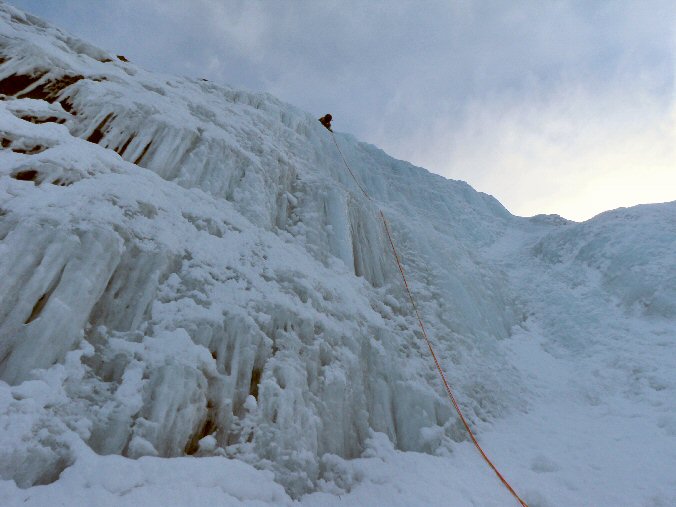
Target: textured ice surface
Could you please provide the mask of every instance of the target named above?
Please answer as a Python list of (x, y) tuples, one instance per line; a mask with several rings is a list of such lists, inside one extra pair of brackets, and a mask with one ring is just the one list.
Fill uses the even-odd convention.
[[(420, 339), (378, 219), (378, 207), (388, 215), (410, 281), (438, 353), (470, 421), (483, 439), (498, 425), (504, 437), (490, 442), (521, 483), (536, 484), (527, 491), (533, 505), (575, 505), (581, 497), (553, 494), (559, 481), (570, 481), (571, 466), (555, 461), (534, 436), (532, 413), (561, 425), (559, 412), (540, 409), (561, 395), (572, 408), (606, 406), (608, 395), (652, 407), (636, 427), (658, 432), (654, 444), (675, 437), (673, 340), (676, 326), (676, 206), (672, 203), (609, 212), (581, 225), (548, 217), (514, 218), (494, 198), (389, 157), (378, 149), (341, 133), (336, 139), (375, 203), (366, 202), (346, 172), (327, 132), (313, 117), (266, 94), (254, 94), (203, 81), (149, 73), (0, 3), (0, 138), (0, 476), (23, 488), (49, 483), (42, 499), (93, 483), (113, 504), (134, 489), (129, 505), (149, 496), (160, 502), (160, 478), (183, 465), (207, 502), (219, 487), (230, 503), (282, 503), (317, 489), (306, 501), (326, 505), (346, 494), (354, 506), (370, 504), (360, 483), (392, 485), (390, 469), (433, 468), (454, 456), (472, 457), (462, 429), (449, 406)], [(497, 492), (464, 494), (460, 472), (450, 485), (461, 504), (505, 505), (499, 483), (476, 481), (480, 491), (493, 486)], [(121, 471), (119, 485), (87, 477), (87, 468), (99, 466)], [(229, 472), (262, 485), (259, 494), (224, 481)], [(0, 493), (18, 504), (28, 499), (13, 483), (4, 483)], [(674, 453), (665, 453), (658, 477), (673, 477)], [(273, 472), (286, 494), (266, 475), (240, 462)], [(442, 489), (429, 495), (430, 505), (449, 497)], [(628, 406), (619, 400), (606, 408), (612, 413)], [(626, 488), (646, 478), (628, 475)], [(193, 461), (158, 458), (196, 455)], [(669, 492), (657, 491), (655, 499), (669, 499)]]

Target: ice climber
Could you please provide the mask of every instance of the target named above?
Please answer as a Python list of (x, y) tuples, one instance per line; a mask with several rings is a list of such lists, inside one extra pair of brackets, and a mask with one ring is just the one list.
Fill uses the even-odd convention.
[(320, 118), (319, 119), (323, 126), (329, 130), (329, 131), (333, 132), (331, 128), (332, 115), (328, 113), (326, 115)]

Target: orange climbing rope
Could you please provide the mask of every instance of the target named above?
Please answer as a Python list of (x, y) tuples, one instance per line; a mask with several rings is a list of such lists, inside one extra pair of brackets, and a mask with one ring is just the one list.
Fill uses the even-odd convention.
[[(389, 224), (383, 212), (380, 208), (379, 213), (395, 260), (401, 276), (403, 283), (416, 317), (423, 336), (434, 362), (447, 394), (470, 438), (476, 448), (486, 462), (504, 485), (519, 503), (523, 507), (529, 507), (519, 496), (482, 449), (463, 414), (438, 359), (426, 330), (408, 282), (391, 234)], [(372, 198), (360, 183), (351, 169), (344, 156), (340, 148), (332, 131), (330, 131), (333, 140), (349, 173), (361, 191), (368, 200), (373, 202)]]

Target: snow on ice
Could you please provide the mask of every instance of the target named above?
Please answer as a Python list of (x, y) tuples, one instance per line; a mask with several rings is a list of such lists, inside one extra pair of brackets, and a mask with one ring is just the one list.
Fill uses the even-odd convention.
[(448, 402), (421, 340), (376, 213), (382, 208), (389, 220), (414, 292), (445, 370), (480, 441), (530, 506), (676, 506), (676, 202), (616, 210), (579, 224), (556, 217), (516, 218), (490, 196), (408, 164), (342, 133), (336, 141), (374, 201), (366, 201), (345, 171), (331, 138), (314, 117), (265, 94), (255, 94), (195, 79), (149, 73), (0, 2), (0, 204), (0, 504), (5, 505), (463, 505), (502, 506), (515, 502), (475, 453)]

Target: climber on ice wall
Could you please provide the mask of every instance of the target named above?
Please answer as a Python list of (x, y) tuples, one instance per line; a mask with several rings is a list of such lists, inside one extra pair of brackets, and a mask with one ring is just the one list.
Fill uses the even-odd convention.
[(329, 112), (326, 115), (320, 118), (319, 119), (319, 120), (325, 128), (332, 132), (331, 126), (332, 116)]

